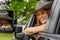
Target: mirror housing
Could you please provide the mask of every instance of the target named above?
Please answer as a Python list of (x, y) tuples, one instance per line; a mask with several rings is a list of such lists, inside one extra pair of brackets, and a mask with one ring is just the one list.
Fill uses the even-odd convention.
[(11, 24), (11, 28), (5, 29), (4, 30), (1, 26), (3, 25), (0, 26), (0, 32), (3, 33), (12, 33), (14, 29), (14, 23), (15, 25), (14, 20), (15, 22), (14, 17), (14, 12), (11, 10), (0, 10), (1, 15), (3, 13), (8, 13), (8, 15), (11, 19), (12, 17), (12, 20), (9, 20), (7, 21)]

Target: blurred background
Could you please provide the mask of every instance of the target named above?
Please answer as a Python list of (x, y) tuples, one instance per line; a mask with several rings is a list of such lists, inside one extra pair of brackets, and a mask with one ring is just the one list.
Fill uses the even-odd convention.
[[(10, 4), (7, 4), (7, 7), (6, 7), (8, 10), (13, 10), (14, 11), (15, 15), (14, 15), (14, 18), (16, 19), (19, 25), (21, 25), (24, 26), (29, 20), (32, 14), (29, 14), (31, 11), (35, 10), (36, 5), (37, 1), (39, 1), (39, 0), (8, 0), (10, 2)], [(0, 40), (12, 40), (14, 34), (13, 33), (12, 34), (0, 33)], [(5, 0), (2, 0), (2, 1), (5, 1)], [(1, 1), (1, 0), (0, 0)]]
[[(15, 19), (17, 19), (20, 24), (22, 25), (26, 24), (29, 19), (31, 15), (31, 14), (28, 13), (32, 11), (36, 9), (35, 8), (37, 1), (40, 1), (38, 0), (11, 0), (11, 2), (7, 8), (11, 10), (14, 10), (15, 14)], [(20, 21), (21, 22), (19, 22), (19, 21)]]

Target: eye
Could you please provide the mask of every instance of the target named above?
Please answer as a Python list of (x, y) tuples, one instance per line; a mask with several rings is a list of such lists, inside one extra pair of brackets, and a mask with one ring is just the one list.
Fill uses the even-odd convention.
[(41, 15), (45, 14), (45, 12), (44, 10), (41, 14)]
[(36, 15), (40, 15), (42, 14), (38, 14)]

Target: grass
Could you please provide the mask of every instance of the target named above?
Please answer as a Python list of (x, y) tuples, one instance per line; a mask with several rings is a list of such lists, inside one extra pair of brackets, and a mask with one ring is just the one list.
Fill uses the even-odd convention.
[(0, 33), (0, 40), (12, 40), (13, 36), (13, 33), (10, 34), (6, 33)]

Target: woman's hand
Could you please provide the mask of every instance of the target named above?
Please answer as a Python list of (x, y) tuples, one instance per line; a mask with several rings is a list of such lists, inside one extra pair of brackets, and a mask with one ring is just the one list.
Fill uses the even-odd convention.
[(45, 24), (35, 27), (32, 27), (25, 29), (24, 33), (27, 35), (31, 35), (39, 32), (43, 32), (45, 28)]
[(26, 29), (25, 29), (24, 33), (27, 35), (31, 35), (34, 34), (34, 30), (35, 31), (33, 27), (31, 27)]

